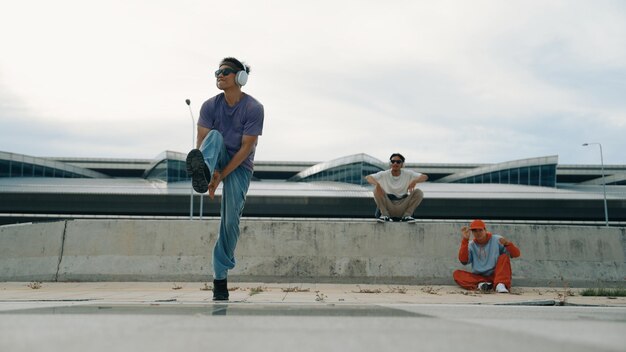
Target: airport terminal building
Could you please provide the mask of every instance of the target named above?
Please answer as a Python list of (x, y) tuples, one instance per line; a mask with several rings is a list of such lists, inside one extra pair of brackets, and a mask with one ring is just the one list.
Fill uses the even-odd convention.
[[(153, 159), (45, 158), (0, 151), (0, 224), (34, 221), (45, 221), (68, 218), (109, 217), (189, 217), (193, 206), (193, 216), (215, 216), (219, 215), (219, 201), (193, 194), (185, 165), (185, 154), (167, 150)], [(426, 196), (414, 215), (417, 219), (469, 219), (477, 217), (494, 220), (527, 221), (554, 221), (605, 224), (605, 199), (610, 224), (623, 226), (626, 221), (626, 165), (558, 165), (558, 156), (544, 156), (493, 164), (406, 163), (405, 167), (429, 175), (429, 181), (418, 186)], [(310, 162), (257, 161), (244, 212), (246, 217), (362, 218), (373, 218), (375, 209), (371, 186), (365, 181), (364, 176), (389, 168), (387, 163), (365, 154), (355, 154), (320, 163)]]

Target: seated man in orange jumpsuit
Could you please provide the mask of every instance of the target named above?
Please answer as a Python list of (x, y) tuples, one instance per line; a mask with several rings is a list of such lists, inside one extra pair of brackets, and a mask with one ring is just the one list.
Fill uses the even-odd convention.
[[(472, 290), (491, 291), (495, 287), (496, 292), (501, 293), (508, 293), (510, 289), (512, 272), (510, 262), (510, 258), (515, 258), (520, 256), (520, 251), (514, 244), (503, 237), (486, 231), (485, 223), (481, 220), (474, 220), (469, 227), (465, 226), (461, 229), (462, 233), (462, 239), (458, 257), (460, 261), (463, 265), (472, 264), (472, 272), (461, 270), (454, 271), (453, 276), (455, 282), (465, 289)], [(473, 236), (473, 241), (470, 241), (470, 229)]]

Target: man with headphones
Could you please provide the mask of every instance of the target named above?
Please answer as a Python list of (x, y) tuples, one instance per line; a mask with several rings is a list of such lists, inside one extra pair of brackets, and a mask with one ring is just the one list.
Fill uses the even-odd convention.
[(228, 300), (227, 277), (228, 270), (233, 269), (236, 263), (234, 253), (240, 231), (239, 224), (251, 178), (253, 173), (253, 161), (258, 138), (262, 133), (264, 117), (264, 106), (251, 96), (241, 90), (248, 80), (249, 67), (233, 57), (227, 57), (220, 62), (219, 68), (215, 73), (217, 88), (224, 92), (209, 99), (202, 105), (198, 122), (197, 148), (190, 151), (186, 160), (188, 172), (191, 176), (194, 190), (200, 193), (209, 193), (209, 197), (213, 199), (218, 185), (223, 182), (221, 205), (221, 219), (218, 238), (213, 251), (213, 265), (214, 275), (213, 300)]

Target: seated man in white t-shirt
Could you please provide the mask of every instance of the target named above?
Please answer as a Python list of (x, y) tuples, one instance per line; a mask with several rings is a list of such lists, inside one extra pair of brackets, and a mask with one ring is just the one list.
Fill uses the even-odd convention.
[(375, 186), (374, 193), (374, 198), (381, 214), (377, 221), (380, 222), (387, 222), (397, 218), (404, 222), (415, 223), (416, 221), (412, 216), (414, 211), (421, 202), (423, 198), (423, 192), (415, 187), (417, 183), (424, 182), (428, 179), (428, 175), (410, 170), (403, 169), (405, 159), (400, 153), (393, 153), (390, 158), (390, 169), (366, 176), (366, 180), (371, 184)]

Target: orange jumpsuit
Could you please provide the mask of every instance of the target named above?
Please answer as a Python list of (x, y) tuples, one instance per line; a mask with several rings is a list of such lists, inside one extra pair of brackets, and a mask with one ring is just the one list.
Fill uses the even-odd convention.
[[(520, 256), (520, 249), (510, 242), (503, 248), (507, 249), (505, 253), (499, 255), (492, 275), (486, 276), (462, 270), (458, 270), (454, 271), (453, 276), (455, 282), (465, 289), (472, 290), (476, 290), (479, 283), (484, 282), (488, 282), (494, 284), (503, 283), (510, 290), (512, 272), (510, 262), (510, 258), (515, 258)], [(460, 262), (465, 265), (469, 260), (469, 240), (463, 237), (458, 255)], [(486, 239), (483, 243), (475, 242), (478, 246), (487, 244), (492, 238), (492, 234), (488, 232)]]

